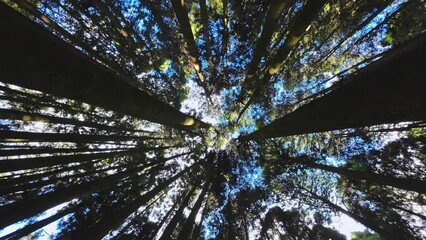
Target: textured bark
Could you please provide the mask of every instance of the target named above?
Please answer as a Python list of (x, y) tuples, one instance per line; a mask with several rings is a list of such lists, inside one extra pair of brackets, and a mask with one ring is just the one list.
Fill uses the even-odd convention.
[(192, 31), (191, 26), (186, 8), (183, 0), (170, 0), (175, 14), (178, 20), (179, 24), (180, 30), (188, 47), (188, 49), (190, 56), (190, 62), (194, 69), (200, 82), (199, 84), (203, 87), (207, 97), (209, 98), (210, 92), (207, 86), (206, 87), (205, 79), (202, 73), (202, 67), (199, 53)]
[(421, 121), (426, 119), (426, 96), (423, 91), (426, 87), (424, 79), (426, 75), (425, 61), (426, 49), (426, 34), (422, 34), (415, 39), (386, 55), (381, 59), (345, 79), (339, 84), (337, 89), (320, 98), (313, 101), (280, 118), (250, 134), (241, 138), (245, 140), (288, 136), (350, 128), (362, 127), (383, 124), (396, 123), (406, 121)]
[(113, 110), (122, 114), (134, 116), (142, 119), (185, 130), (211, 127), (209, 125), (181, 112), (176, 109), (141, 90), (129, 84), (123, 76), (119, 76), (110, 70), (97, 63), (77, 50), (69, 46), (46, 30), (27, 19), (1, 2), (0, 7), (1, 15), (9, 20), (0, 22), (3, 36), (0, 40), (0, 44), (2, 52), (0, 56), (0, 69), (3, 81), (25, 87), (91, 104)]

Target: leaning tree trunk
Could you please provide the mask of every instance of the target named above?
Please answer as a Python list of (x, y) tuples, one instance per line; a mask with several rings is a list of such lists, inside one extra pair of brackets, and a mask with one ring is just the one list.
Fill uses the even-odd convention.
[(20, 239), (41, 228), (60, 219), (76, 210), (75, 209), (75, 207), (68, 207), (66, 208), (61, 210), (55, 214), (42, 220), (30, 224), (20, 229), (0, 238), (0, 240), (5, 240)]
[(0, 22), (0, 27), (2, 31), (2, 37), (0, 43), (2, 53), (0, 57), (0, 71), (2, 75), (2, 81), (68, 98), (106, 108), (127, 115), (138, 117), (142, 119), (185, 130), (194, 130), (200, 127), (209, 129), (209, 125), (183, 113), (143, 91), (129, 84), (123, 76), (118, 76), (112, 71), (97, 63), (62, 41), (51, 33), (22, 16), (3, 3), (0, 3), (0, 12), (2, 17), (9, 20)]
[(46, 133), (28, 132), (14, 131), (4, 130), (0, 130), (0, 142), (63, 142), (86, 143), (102, 142), (111, 141), (117, 142), (128, 141), (137, 141), (163, 139), (162, 138), (143, 136), (114, 135), (101, 135), (87, 134), (65, 133)]
[(413, 179), (400, 178), (378, 174), (370, 172), (353, 170), (325, 165), (311, 162), (305, 163), (302, 162), (303, 165), (313, 168), (324, 170), (330, 172), (336, 173), (349, 178), (360, 179), (375, 183), (382, 185), (386, 185), (406, 190), (413, 191), (424, 194), (426, 194), (426, 182), (421, 180)]
[(282, 67), (290, 52), (296, 47), (308, 28), (308, 27), (319, 13), (327, 1), (325, 0), (308, 0), (306, 3), (297, 15), (294, 22), (289, 26), (288, 33), (284, 42), (277, 51), (277, 52), (272, 58), (268, 65), (267, 69), (262, 78), (258, 79), (252, 79), (256, 84), (254, 92), (248, 101), (240, 112), (239, 116), (241, 116), (255, 100), (259, 98), (263, 91), (264, 87), (269, 83), (272, 76), (276, 74)]
[(83, 183), (40, 195), (30, 199), (23, 200), (9, 204), (0, 207), (0, 216), (9, 216), (6, 218), (0, 218), (0, 228), (2, 228), (19, 221), (30, 217), (56, 206), (57, 205), (72, 200), (73, 198), (85, 196), (91, 193), (100, 191), (111, 188), (122, 180), (133, 176), (147, 168), (152, 167), (158, 163), (153, 162), (121, 172), (85, 183)]
[(240, 139), (247, 140), (288, 136), (350, 128), (362, 127), (383, 124), (399, 123), (405, 121), (420, 121), (426, 119), (426, 95), (424, 91), (426, 84), (425, 78), (426, 74), (426, 58), (426, 34), (424, 33), (408, 43), (392, 51), (376, 62), (343, 80), (342, 86), (320, 98), (305, 105), (264, 127)]
[(192, 209), (191, 213), (190, 213), (178, 235), (177, 240), (183, 240), (188, 239), (189, 236), (191, 236), (192, 231), (195, 224), (195, 219), (200, 209), (206, 195), (209, 189), (212, 177), (210, 177), (210, 179), (206, 182), (204, 187)]
[[(333, 203), (329, 200), (321, 196), (320, 196), (313, 192), (306, 189), (304, 189), (307, 193), (308, 191), (308, 196), (313, 198), (322, 202), (328, 206), (332, 209), (336, 210), (350, 217), (356, 221), (360, 223), (366, 227), (372, 230), (378, 234), (382, 237), (383, 237), (387, 236), (386, 232), (379, 226), (371, 220), (360, 216), (341, 207), (336, 204)], [(385, 238), (386, 240), (390, 240), (392, 238)]]
[(293, 1), (287, 1), (273, 0), (270, 4), (267, 13), (263, 27), (261, 35), (257, 41), (251, 61), (247, 67), (247, 74), (246, 78), (243, 83), (242, 89), (240, 95), (239, 100), (242, 101), (245, 92), (258, 69), (259, 68), (259, 64), (263, 56), (265, 56), (267, 52), (267, 49), (271, 41), (274, 32), (279, 22), (280, 18), (285, 17), (282, 14), (284, 10), (291, 4), (293, 4)]
[(173, 217), (172, 218), (163, 232), (159, 240), (166, 240), (171, 239), (171, 237), (179, 221), (180, 220), (181, 220), (184, 209), (187, 207), (194, 191), (198, 188), (197, 184), (196, 183), (188, 193)]
[(192, 165), (169, 179), (160, 184), (156, 187), (143, 195), (139, 198), (134, 200), (125, 206), (121, 209), (108, 213), (92, 226), (89, 226), (71, 233), (71, 234), (63, 237), (62, 239), (83, 239), (89, 235), (92, 239), (101, 239), (111, 231), (119, 227), (125, 220), (129, 216), (136, 211), (140, 207), (145, 204), (159, 193), (164, 190), (172, 183), (185, 174), (195, 165)]
[(0, 161), (0, 172), (7, 172), (21, 170), (52, 166), (67, 164), (72, 163), (76, 163), (87, 162), (96, 159), (107, 158), (111, 158), (120, 156), (131, 155), (131, 156), (138, 155), (151, 150), (161, 150), (169, 148), (168, 146), (166, 147), (140, 148), (134, 148), (126, 150), (121, 151), (109, 152), (89, 152), (89, 154), (79, 154), (59, 156), (37, 157), (31, 158), (27, 158), (8, 160), (4, 160)]

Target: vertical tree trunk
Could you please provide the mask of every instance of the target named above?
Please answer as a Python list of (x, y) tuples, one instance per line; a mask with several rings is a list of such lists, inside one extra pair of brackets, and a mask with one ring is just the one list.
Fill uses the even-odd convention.
[(170, 221), (159, 239), (160, 240), (166, 240), (171, 239), (173, 233), (179, 221), (181, 220), (184, 209), (187, 207), (190, 200), (194, 192), (198, 187), (196, 183), (188, 193), (182, 202), (180, 206), (173, 217)]
[(239, 100), (242, 101), (245, 92), (252, 80), (259, 67), (259, 64), (263, 56), (265, 56), (267, 52), (267, 49), (271, 41), (274, 32), (278, 24), (284, 10), (289, 6), (295, 2), (291, 0), (286, 1), (274, 0), (270, 4), (267, 13), (260, 38), (257, 41), (251, 61), (247, 67), (247, 76), (244, 81), (240, 95)]
[(210, 177), (210, 179), (205, 183), (204, 187), (197, 200), (193, 207), (191, 212), (179, 233), (177, 240), (184, 240), (188, 239), (189, 236), (191, 236), (192, 231), (195, 224), (195, 219), (200, 209), (206, 195), (209, 189), (212, 177)]

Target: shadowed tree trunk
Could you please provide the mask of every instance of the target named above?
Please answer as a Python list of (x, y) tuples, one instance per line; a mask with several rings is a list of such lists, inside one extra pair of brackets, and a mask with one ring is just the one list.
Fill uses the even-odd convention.
[(201, 232), (201, 229), (203, 225), (203, 223), (208, 211), (206, 210), (208, 209), (207, 202), (204, 207), (203, 212), (201, 216), (200, 222), (194, 227), (194, 229), (191, 240), (198, 240)]
[(211, 51), (212, 50), (210, 44), (210, 35), (209, 18), (208, 9), (207, 5), (206, 0), (199, 0), (200, 8), (201, 21), (203, 26), (204, 37), (206, 46), (206, 55), (208, 59), (210, 64), (212, 64), (211, 57), (212, 54)]
[(33, 121), (38, 122), (51, 123), (68, 124), (78, 126), (83, 126), (95, 128), (102, 130), (116, 131), (123, 132), (139, 132), (136, 130), (129, 129), (122, 127), (110, 126), (89, 121), (82, 121), (75, 119), (65, 118), (46, 115), (45, 114), (35, 113), (11, 109), (6, 109), (0, 108), (0, 119), (20, 120), (27, 121)]
[(332, 209), (336, 210), (350, 217), (356, 221), (380, 235), (381, 239), (386, 240), (390, 240), (395, 239), (394, 236), (389, 236), (386, 231), (376, 224), (373, 220), (362, 217), (341, 207), (327, 199), (323, 197), (318, 195), (315, 193), (303, 188), (307, 193), (308, 191), (308, 196), (314, 199), (316, 199), (322, 202), (328, 206)]
[(425, 78), (426, 74), (425, 61), (426, 49), (426, 34), (422, 34), (415, 39), (386, 55), (381, 59), (347, 78), (338, 88), (322, 97), (311, 102), (280, 118), (250, 134), (240, 139), (249, 140), (263, 138), (282, 137), (287, 136), (349, 128), (353, 128), (406, 121), (420, 121), (426, 119), (426, 95), (424, 91), (426, 84)]
[(46, 147), (36, 148), (31, 147), (31, 148), (27, 147), (23, 148), (19, 146), (15, 145), (15, 146), (9, 148), (11, 149), (0, 149), (0, 156), (4, 157), (5, 156), (22, 156), (36, 154), (49, 154), (74, 153), (91, 152), (93, 153), (98, 152), (98, 153), (106, 151), (116, 152), (117, 151), (131, 150), (133, 146), (129, 146), (129, 148), (112, 148), (108, 149), (96, 148), (61, 148)]
[(200, 209), (206, 195), (209, 189), (212, 177), (205, 183), (204, 187), (192, 209), (190, 214), (186, 220), (183, 226), (178, 235), (177, 240), (183, 240), (188, 239), (189, 236), (191, 236), (192, 231), (195, 224), (195, 219)]
[[(83, 173), (79, 173), (62, 177), (50, 177), (48, 180), (28, 183), (27, 184), (15, 185), (8, 184), (8, 186), (4, 187), (0, 187), (0, 194), (5, 194), (22, 191), (27, 191), (36, 188), (59, 182), (67, 182), (71, 179), (75, 179), (105, 172), (122, 168), (126, 168), (131, 169), (129, 168), (135, 167), (131, 164), (127, 164), (125, 165), (121, 164), (121, 165), (95, 170), (87, 171)], [(162, 159), (152, 162), (157, 164), (166, 162), (182, 156), (189, 153), (184, 153), (182, 154), (175, 155), (172, 157)]]
[(203, 88), (207, 97), (209, 98), (210, 92), (205, 82), (205, 78), (202, 72), (202, 67), (199, 53), (192, 30), (185, 4), (184, 5), (184, 0), (170, 0), (175, 14), (177, 18), (181, 32), (187, 45), (190, 56), (190, 62), (196, 72), (197, 76), (200, 81), (199, 83)]
[(131, 155), (135, 155), (146, 152), (152, 150), (163, 150), (171, 147), (167, 146), (165, 147), (141, 148), (136, 148), (128, 150), (115, 152), (105, 152), (97, 153), (83, 154), (60, 156), (39, 157), (33, 158), (27, 158), (8, 160), (0, 160), (0, 172), (7, 172), (19, 170), (29, 169), (50, 166), (72, 163), (77, 162), (85, 162), (90, 161), (95, 159), (106, 158), (110, 158), (120, 156)]
[(0, 240), (5, 240), (20, 239), (41, 228), (60, 219), (69, 214), (73, 212), (76, 209), (73, 207), (67, 207), (64, 209), (59, 211), (55, 214), (42, 220), (36, 222), (28, 225), (20, 229), (0, 238)]
[(3, 48), (0, 57), (0, 70), (2, 74), (2, 81), (68, 98), (113, 110), (120, 113), (137, 117), (150, 121), (186, 130), (211, 127), (209, 125), (181, 112), (169, 105), (160, 101), (147, 93), (132, 86), (124, 80), (124, 76), (118, 76), (110, 70), (100, 65), (54, 36), (46, 30), (27, 19), (1, 2), (0, 7), (1, 15), (9, 21), (0, 21), (0, 27), (3, 31), (0, 40), (0, 44)]
[(360, 179), (376, 183), (382, 185), (392, 186), (398, 188), (416, 192), (426, 194), (426, 182), (421, 180), (415, 179), (408, 179), (400, 178), (378, 174), (370, 172), (354, 170), (351, 170), (343, 168), (330, 166), (309, 161), (297, 161), (296, 159), (296, 163), (304, 165), (310, 168), (319, 169), (338, 174), (349, 178)]
[(97, 222), (93, 226), (89, 226), (86, 228), (74, 231), (69, 235), (62, 237), (61, 240), (70, 239), (85, 239), (83, 238), (89, 236), (93, 239), (101, 239), (111, 231), (119, 227), (123, 223), (125, 219), (133, 213), (140, 207), (145, 204), (159, 193), (164, 190), (172, 183), (182, 176), (195, 166), (196, 164), (191, 166), (180, 172), (171, 178), (165, 181), (143, 195), (139, 198), (131, 202), (125, 206), (121, 209), (105, 214), (102, 219)]
[(159, 240), (166, 240), (170, 239), (177, 225), (181, 219), (184, 209), (189, 206), (188, 205), (194, 191), (198, 188), (197, 184), (195, 184), (186, 196), (170, 221), (163, 232)]
[(9, 204), (0, 207), (0, 215), (7, 216), (9, 218), (0, 218), (0, 227), (4, 227), (42, 212), (59, 204), (72, 200), (73, 198), (80, 197), (96, 192), (111, 188), (118, 183), (123, 180), (133, 176), (142, 171), (158, 164), (156, 161), (151, 163), (145, 164), (138, 167), (134, 167), (121, 172), (98, 179), (88, 182), (70, 186), (62, 189), (37, 196), (35, 198), (27, 199)]
[(288, 1), (274, 0), (270, 3), (263, 27), (263, 29), (260, 37), (257, 41), (251, 61), (247, 67), (247, 76), (243, 84), (239, 99), (241, 101), (246, 90), (259, 67), (259, 64), (263, 56), (265, 56), (267, 52), (267, 49), (271, 41), (273, 33), (278, 24), (282, 14), (285, 9), (293, 3), (293, 1)]
[(177, 199), (174, 202), (173, 206), (170, 208), (162, 219), (160, 223), (157, 224), (155, 228), (150, 234), (147, 238), (148, 239), (154, 239), (156, 235), (157, 235), (159, 230), (163, 227), (164, 223), (167, 221), (168, 217), (172, 214), (174, 210), (180, 203)]

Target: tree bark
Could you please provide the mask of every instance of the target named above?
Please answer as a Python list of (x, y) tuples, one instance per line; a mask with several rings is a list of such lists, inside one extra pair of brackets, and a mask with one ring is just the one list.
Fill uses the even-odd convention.
[(0, 172), (7, 172), (28, 169), (38, 168), (42, 167), (59, 165), (71, 163), (76, 162), (85, 162), (101, 158), (108, 158), (127, 155), (133, 155), (145, 152), (152, 150), (157, 150), (166, 149), (170, 147), (156, 147), (154, 148), (136, 148), (128, 150), (115, 152), (106, 152), (85, 154), (81, 154), (60, 156), (39, 157), (8, 160), (0, 160)]
[(8, 216), (8, 218), (0, 218), (0, 228), (2, 228), (19, 221), (35, 215), (64, 202), (72, 200), (73, 198), (85, 196), (91, 193), (101, 191), (112, 187), (124, 179), (131, 177), (149, 167), (156, 165), (158, 163), (149, 163), (136, 168), (133, 168), (89, 182), (70, 186), (62, 189), (37, 196), (34, 198), (28, 199), (5, 205), (0, 207), (0, 215), (4, 216)]
[(188, 239), (189, 236), (191, 236), (192, 231), (195, 224), (195, 219), (200, 209), (206, 195), (209, 189), (212, 177), (210, 177), (210, 179), (206, 182), (204, 187), (192, 209), (190, 214), (186, 220), (183, 226), (178, 235), (177, 240), (184, 240)]
[(278, 72), (282, 67), (287, 57), (293, 48), (295, 48), (306, 31), (311, 23), (319, 13), (327, 1), (325, 0), (308, 0), (306, 3), (297, 15), (294, 21), (289, 28), (289, 31), (283, 44), (277, 51), (276, 55), (272, 58), (268, 65), (267, 70), (264, 74), (262, 78), (258, 79), (252, 79), (256, 84), (255, 89), (255, 93), (250, 97), (248, 101), (243, 108), (239, 115), (241, 116), (246, 110), (255, 100), (259, 98), (263, 91), (264, 87), (269, 83), (272, 76)]
[(126, 218), (134, 212), (141, 206), (145, 204), (159, 193), (165, 189), (172, 183), (189, 171), (194, 165), (193, 165), (180, 172), (171, 178), (158, 185), (158, 186), (144, 194), (144, 195), (128, 204), (119, 210), (108, 213), (99, 220), (95, 225), (82, 229), (78, 230), (74, 232), (69, 236), (62, 238), (62, 240), (69, 239), (82, 239), (85, 237), (89, 236), (93, 239), (102, 239), (106, 235), (112, 230), (117, 228), (123, 223)]
[(195, 130), (199, 128), (209, 128), (209, 125), (181, 112), (176, 109), (141, 90), (134, 87), (124, 80), (124, 76), (118, 76), (110, 70), (95, 62), (77, 50), (68, 45), (41, 27), (15, 12), (2, 2), (0, 8), (1, 15), (9, 21), (0, 23), (0, 27), (3, 31), (3, 36), (0, 40), (0, 46), (3, 46), (0, 58), (0, 70), (2, 74), (2, 80), (10, 83), (67, 98), (103, 107), (124, 114), (184, 130)]
[(102, 142), (111, 141), (115, 142), (128, 141), (140, 141), (147, 140), (164, 139), (162, 138), (143, 136), (116, 135), (101, 135), (87, 134), (65, 133), (45, 133), (27, 132), (4, 130), (0, 130), (0, 142), (64, 142), (87, 143)]
[(116, 131), (121, 132), (138, 132), (134, 130), (122, 127), (110, 126), (89, 121), (81, 121), (76, 119), (57, 117), (38, 113), (34, 113), (17, 110), (0, 108), (0, 119), (20, 120), (25, 121), (29, 121), (49, 123), (53, 123), (68, 124), (76, 126), (83, 126), (90, 127), (102, 130)]
[(350, 178), (366, 180), (367, 181), (377, 183), (377, 184), (390, 186), (406, 190), (413, 191), (424, 194), (426, 194), (426, 182), (421, 180), (413, 179), (406, 179), (383, 175), (370, 172), (366, 172), (335, 167), (311, 162), (297, 162), (302, 164), (311, 168), (319, 169), (335, 173)]
[(187, 207), (192, 195), (197, 188), (199, 186), (195, 185), (194, 185), (190, 191), (188, 193), (182, 202), (180, 206), (173, 217), (172, 218), (163, 232), (159, 240), (166, 240), (171, 239), (171, 237), (178, 223), (182, 216), (184, 209)]
[(355, 128), (383, 124), (396, 123), (406, 121), (419, 121), (426, 120), (426, 96), (423, 91), (426, 87), (424, 79), (426, 72), (425, 64), (426, 46), (426, 35), (424, 33), (408, 43), (392, 51), (376, 62), (343, 80), (339, 88), (303, 106), (248, 135), (240, 138), (244, 140), (252, 140), (262, 138), (272, 138), (350, 128)]
[(240, 95), (240, 101), (242, 101), (242, 98), (245, 92), (258, 69), (258, 66), (263, 56), (265, 56), (267, 52), (267, 48), (271, 42), (272, 36), (278, 24), (284, 9), (293, 4), (293, 0), (287, 1), (274, 0), (270, 3), (263, 27), (263, 29), (260, 37), (257, 41), (256, 45), (251, 62), (247, 65), (247, 76), (244, 81)]
[(31, 224), (27, 225), (26, 226), (7, 235), (2, 237), (0, 237), (0, 240), (5, 240), (20, 239), (41, 228), (60, 219), (74, 211), (74, 207), (66, 207), (66, 208), (59, 211), (55, 214), (49, 217)]

